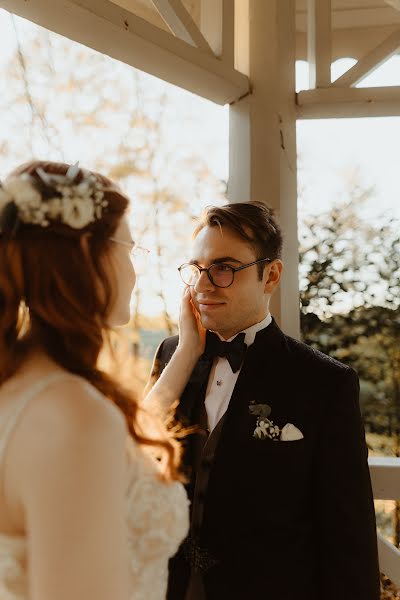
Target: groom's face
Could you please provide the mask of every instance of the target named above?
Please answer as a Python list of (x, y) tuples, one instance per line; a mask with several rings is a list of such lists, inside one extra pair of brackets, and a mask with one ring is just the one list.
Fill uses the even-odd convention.
[[(262, 320), (267, 314), (269, 307), (269, 299), (273, 288), (269, 282), (271, 267), (271, 263), (265, 263), (262, 279), (260, 281), (257, 264), (235, 273), (232, 285), (226, 288), (221, 288), (212, 284), (206, 272), (202, 272), (196, 284), (191, 288), (192, 300), (199, 313), (204, 328), (219, 332), (226, 340), (240, 331)], [(194, 240), (192, 248), (191, 261), (200, 267), (208, 267), (217, 262), (223, 262), (234, 267), (238, 267), (253, 262), (259, 258), (252, 247), (233, 231), (226, 227), (221, 229), (217, 226), (211, 227), (207, 226), (200, 231)]]

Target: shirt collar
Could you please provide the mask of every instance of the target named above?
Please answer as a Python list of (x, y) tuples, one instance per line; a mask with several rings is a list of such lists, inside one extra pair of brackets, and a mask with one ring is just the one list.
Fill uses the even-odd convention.
[(248, 347), (253, 344), (257, 333), (261, 330), (269, 326), (272, 321), (272, 317), (270, 313), (268, 313), (265, 318), (261, 321), (237, 333), (227, 340), (222, 337), (216, 332), (215, 332), (221, 340), (229, 342), (233, 340), (239, 333), (245, 333), (245, 343)]

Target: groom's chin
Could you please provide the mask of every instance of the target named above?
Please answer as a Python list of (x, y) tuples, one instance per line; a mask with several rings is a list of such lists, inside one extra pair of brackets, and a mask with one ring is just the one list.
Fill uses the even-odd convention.
[(200, 318), (201, 323), (204, 328), (209, 330), (214, 331), (216, 326), (216, 324), (215, 320), (206, 315), (201, 315)]

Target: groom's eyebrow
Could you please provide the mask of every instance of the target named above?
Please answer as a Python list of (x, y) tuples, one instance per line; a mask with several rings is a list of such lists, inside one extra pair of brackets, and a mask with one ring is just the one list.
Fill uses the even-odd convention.
[[(225, 256), (223, 257), (219, 257), (211, 259), (210, 264), (215, 264), (229, 262), (234, 262), (239, 264), (243, 264), (242, 261), (230, 256)], [(189, 259), (189, 264), (198, 264), (198, 261), (191, 259), (190, 261)]]

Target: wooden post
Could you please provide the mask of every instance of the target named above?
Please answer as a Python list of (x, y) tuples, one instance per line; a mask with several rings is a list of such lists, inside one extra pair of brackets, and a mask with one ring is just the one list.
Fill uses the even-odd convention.
[(201, 30), (215, 54), (231, 67), (234, 67), (234, 21), (235, 5), (234, 0), (201, 0)]
[(276, 209), (284, 234), (284, 272), (280, 288), (273, 298), (272, 311), (285, 332), (297, 338), (300, 334), (298, 275), (297, 195), (296, 174), (295, 51), (295, 0), (240, 0), (235, 17), (235, 67), (250, 77), (251, 93), (231, 105), (230, 110), (230, 168), (228, 192), (230, 201), (235, 202), (251, 200), (262, 201)]
[(311, 89), (330, 86), (331, 80), (331, 58), (332, 54), (331, 41), (331, 0), (309, 0), (307, 5), (308, 11), (307, 39), (309, 70), (309, 81)]

